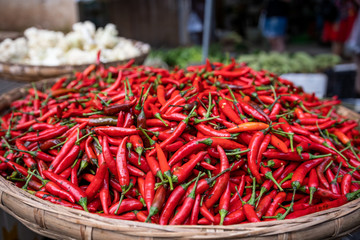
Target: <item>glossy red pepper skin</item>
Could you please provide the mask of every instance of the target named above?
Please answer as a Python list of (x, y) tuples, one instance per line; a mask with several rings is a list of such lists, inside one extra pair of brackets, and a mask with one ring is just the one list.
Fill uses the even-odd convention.
[(86, 190), (85, 193), (86, 194), (88, 199), (92, 199), (97, 193), (100, 189), (104, 182), (105, 176), (107, 172), (108, 168), (106, 163), (105, 162), (100, 165), (96, 174), (94, 178), (89, 185)]
[(197, 194), (195, 200), (193, 208), (191, 214), (189, 222), (190, 225), (197, 225), (198, 221), (198, 216), (200, 211), (200, 207), (201, 195), (199, 194)]
[(257, 131), (253, 136), (250, 143), (249, 142), (249, 147), (250, 151), (247, 153), (247, 157), (250, 171), (256, 179), (256, 180), (258, 183), (262, 183), (262, 179), (260, 175), (258, 166), (256, 162), (257, 157), (261, 143), (262, 142), (264, 138), (264, 133), (261, 131)]
[[(209, 196), (210, 197), (206, 199), (204, 203), (207, 208), (208, 208), (212, 207), (221, 196), (225, 190), (230, 177), (230, 172), (226, 172), (226, 173), (219, 177)], [(229, 162), (225, 152), (222, 147), (218, 145), (217, 149), (220, 154), (220, 172), (222, 172), (230, 167)]]
[[(76, 141), (77, 141), (77, 131), (75, 130), (73, 130), (70, 135), (68, 139), (61, 149), (60, 151), (53, 162), (51, 163), (50, 168), (49, 166), (50, 171), (58, 166), (63, 159), (68, 153), (73, 146), (74, 146)], [(77, 129), (81, 130), (87, 124), (81, 124)], [(81, 134), (81, 132), (79, 133)], [(81, 135), (79, 136), (81, 137)]]
[(129, 137), (124, 137), (118, 149), (118, 151), (116, 157), (116, 165), (118, 180), (124, 192), (128, 185), (129, 187), (130, 181), (129, 170), (128, 169), (126, 153), (126, 145), (128, 138)]
[(202, 151), (198, 153), (197, 154), (197, 155), (189, 160), (189, 161), (178, 168), (175, 169), (172, 173), (174, 180), (174, 182), (181, 183), (187, 179), (191, 174), (194, 167), (201, 161), (202, 161), (207, 153), (208, 152)]
[(145, 180), (144, 191), (144, 196), (143, 196), (149, 213), (155, 194), (155, 178), (151, 171), (149, 171), (146, 176)]
[(72, 194), (75, 199), (84, 209), (85, 210), (87, 210), (87, 197), (85, 193), (77, 186), (76, 186), (70, 182), (63, 178), (59, 176), (54, 173), (47, 170), (44, 170), (43, 172), (45, 177), (50, 180), (56, 183), (65, 190)]
[(311, 169), (315, 167), (327, 159), (323, 158), (321, 159), (317, 159), (305, 162), (300, 165), (295, 171), (291, 179), (293, 188), (298, 188), (301, 186), (304, 179), (306, 175)]
[[(138, 200), (136, 199), (126, 198), (125, 200), (124, 198), (118, 210), (117, 214), (121, 214), (122, 213), (131, 211), (136, 210), (140, 210), (143, 208), (143, 204)], [(110, 206), (109, 211), (110, 214), (114, 214), (118, 207), (119, 203), (120, 202), (117, 202)]]

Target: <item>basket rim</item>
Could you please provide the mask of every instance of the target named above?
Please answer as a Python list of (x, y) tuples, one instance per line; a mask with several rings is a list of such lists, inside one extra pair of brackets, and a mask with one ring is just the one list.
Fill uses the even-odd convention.
[[(257, 223), (249, 223), (229, 225), (168, 225), (163, 225), (110, 218), (81, 210), (65, 207), (39, 198), (15, 186), (15, 184), (0, 176), (0, 207), (6, 211), (6, 206), (2, 204), (3, 195), (7, 194), (17, 199), (24, 200), (25, 204), (37, 209), (57, 214), (59, 218), (65, 218), (74, 223), (79, 219), (84, 221), (82, 224), (95, 228), (110, 230), (119, 229), (130, 226), (136, 227), (135, 232), (143, 230), (150, 230), (154, 231), (158, 234), (165, 233), (189, 233), (189, 236), (195, 234), (207, 234), (206, 230), (215, 230), (211, 233), (215, 235), (226, 233), (231, 230), (246, 233), (256, 234), (256, 232), (262, 232), (262, 235), (272, 235), (280, 233), (289, 233), (301, 229), (316, 225), (328, 221), (330, 214), (337, 218), (344, 216), (356, 210), (360, 209), (360, 198), (349, 202), (339, 207), (333, 208), (303, 216), (295, 219), (291, 219), (268, 221), (264, 221)], [(287, 225), (286, 230), (282, 229), (278, 229), (274, 233), (275, 228), (281, 227), (283, 225)], [(345, 212), (344, 209), (350, 209)], [(71, 219), (66, 218), (71, 216)]]

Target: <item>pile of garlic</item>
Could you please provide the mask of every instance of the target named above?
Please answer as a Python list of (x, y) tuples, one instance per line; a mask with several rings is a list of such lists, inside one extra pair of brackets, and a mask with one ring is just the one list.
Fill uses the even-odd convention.
[(96, 60), (97, 52), (101, 49), (101, 62), (108, 62), (127, 59), (136, 57), (149, 50), (150, 46), (147, 44), (140, 44), (136, 45), (130, 40), (117, 36), (118, 33), (114, 24), (108, 24), (103, 28), (96, 28), (93, 23), (88, 21), (73, 24), (73, 31), (66, 34), (54, 31), (39, 29), (34, 27), (26, 29), (24, 33), (24, 37), (13, 40), (7, 39), (0, 43), (0, 62), (19, 63), (33, 65), (53, 66), (70, 64), (74, 65), (94, 63)]

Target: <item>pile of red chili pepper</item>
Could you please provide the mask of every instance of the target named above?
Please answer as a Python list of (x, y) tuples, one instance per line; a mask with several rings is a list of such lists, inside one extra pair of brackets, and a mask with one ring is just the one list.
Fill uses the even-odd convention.
[(359, 130), (354, 129), (359, 126), (356, 121), (347, 119), (337, 114), (334, 106), (340, 103), (336, 98), (321, 101), (313, 94), (305, 93), (290, 82), (266, 71), (255, 71), (244, 64), (233, 62), (225, 64), (215, 62), (181, 69), (168, 70), (144, 66), (133, 66), (131, 61), (123, 66), (105, 68), (100, 63), (92, 65), (82, 72), (75, 73), (73, 77), (60, 79), (49, 89), (29, 88), (27, 96), (11, 103), (11, 110), (1, 117), (0, 174), (28, 192), (53, 203), (113, 218), (170, 225), (185, 224), (232, 224), (294, 218), (342, 205), (360, 196)]

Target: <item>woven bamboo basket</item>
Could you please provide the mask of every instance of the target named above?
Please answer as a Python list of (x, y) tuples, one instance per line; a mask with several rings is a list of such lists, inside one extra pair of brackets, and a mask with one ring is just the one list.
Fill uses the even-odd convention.
[[(40, 79), (56, 77), (62, 75), (84, 70), (90, 64), (74, 65), (48, 66), (41, 66), (22, 64), (3, 62), (0, 61), (0, 77), (14, 80), (24, 82), (32, 82), (37, 81)], [(140, 50), (141, 54), (133, 59), (135, 59), (135, 64), (142, 64), (145, 60), (150, 51), (150, 48), (144, 47), (145, 43), (133, 40), (133, 45)], [(105, 63), (105, 67), (114, 66), (128, 62), (132, 58), (122, 60), (109, 62)]]
[[(259, 239), (328, 239), (335, 239), (351, 232), (360, 227), (360, 199), (348, 203), (340, 207), (289, 220), (242, 224), (227, 226), (162, 226), (153, 224), (111, 219), (82, 211), (60, 206), (38, 198), (18, 188), (12, 183), (0, 177), (0, 208), (14, 217), (30, 229), (41, 235), (58, 239), (174, 239), (224, 239), (228, 238)], [(10, 103), (26, 94), (27, 87), (18, 88), (0, 96), (0, 112), (6, 111)], [(340, 106), (338, 111), (352, 119), (359, 119), (359, 115), (344, 107)], [(49, 79), (36, 82), (38, 89), (51, 86), (57, 79)]]

